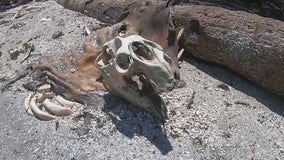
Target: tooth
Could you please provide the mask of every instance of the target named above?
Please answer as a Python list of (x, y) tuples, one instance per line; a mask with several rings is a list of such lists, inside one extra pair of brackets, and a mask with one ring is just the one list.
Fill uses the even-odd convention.
[(61, 96), (57, 95), (59, 96), (55, 96), (57, 97), (55, 98), (58, 103), (63, 106), (65, 106), (72, 109), (75, 104), (76, 103), (65, 99)]
[(176, 38), (177, 41), (179, 41), (184, 32), (184, 28), (182, 28), (178, 33), (177, 37)]
[(109, 53), (110, 52), (110, 48), (106, 48), (106, 52)]
[(69, 115), (73, 113), (73, 111), (69, 108), (64, 107), (60, 105), (56, 104), (52, 102), (48, 99), (45, 99), (43, 102), (43, 104), (47, 110), (53, 113), (58, 116)]
[(121, 37), (125, 35), (126, 34), (122, 31), (123, 32), (119, 32), (119, 36), (121, 36)]
[(30, 102), (32, 95), (32, 93), (29, 93), (28, 97), (26, 98), (24, 103), (25, 107), (25, 109), (26, 113), (33, 116), (34, 115), (31, 109)]
[(56, 116), (51, 115), (46, 112), (43, 111), (39, 109), (39, 108), (36, 103), (36, 98), (35, 96), (31, 98), (30, 102), (30, 106), (32, 111), (36, 118), (38, 118), (38, 119), (47, 121), (56, 119)]
[(178, 61), (179, 60), (184, 52), (184, 49), (182, 49), (178, 52), (177, 57)]

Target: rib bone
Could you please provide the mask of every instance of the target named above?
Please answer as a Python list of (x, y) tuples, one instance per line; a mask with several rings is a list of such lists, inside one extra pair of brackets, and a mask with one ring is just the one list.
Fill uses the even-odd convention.
[(52, 102), (48, 99), (45, 99), (43, 102), (43, 104), (47, 110), (53, 113), (58, 116), (69, 115), (73, 113), (73, 111), (69, 108), (64, 107), (60, 105), (56, 104)]
[(32, 111), (35, 117), (41, 120), (43, 120), (47, 121), (56, 119), (56, 116), (50, 115), (50, 114), (39, 109), (39, 108), (36, 103), (36, 96), (35, 96), (31, 98), (30, 105)]
[(57, 95), (55, 99), (56, 99), (56, 100), (60, 105), (65, 106), (69, 108), (73, 108), (73, 107), (75, 104), (76, 103), (65, 99), (61, 96)]

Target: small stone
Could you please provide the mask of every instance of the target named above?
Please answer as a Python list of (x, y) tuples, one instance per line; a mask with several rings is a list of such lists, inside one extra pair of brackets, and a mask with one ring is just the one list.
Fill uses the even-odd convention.
[(11, 50), (10, 52), (9, 50), (10, 57), (12, 60), (16, 60), (22, 51), (20, 50)]
[(232, 103), (225, 101), (224, 100), (224, 104), (226, 105), (226, 107), (232, 106)]
[(204, 86), (203, 88), (208, 91), (212, 91), (212, 88), (209, 86)]
[(225, 91), (230, 91), (229, 85), (228, 87), (227, 85), (223, 83), (218, 85), (217, 86), (217, 87), (223, 89)]
[(246, 106), (250, 106), (251, 105), (247, 102), (239, 100), (238, 100), (233, 103)]
[(64, 35), (65, 34), (61, 31), (58, 31), (54, 33), (53, 32), (52, 39), (56, 39)]
[(90, 35), (91, 32), (89, 28), (85, 26), (83, 28), (83, 35), (87, 36)]

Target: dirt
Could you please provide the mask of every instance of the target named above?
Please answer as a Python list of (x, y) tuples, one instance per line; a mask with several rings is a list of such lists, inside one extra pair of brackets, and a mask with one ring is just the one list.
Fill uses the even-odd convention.
[[(48, 122), (40, 121), (26, 114), (24, 110), (24, 98), (29, 94), (21, 85), (33, 79), (29, 75), (13, 84), (0, 94), (1, 128), (0, 137), (0, 159), (102, 159), (284, 159), (284, 99), (270, 93), (245, 80), (235, 73), (218, 66), (189, 58), (184, 60), (181, 66), (181, 78), (186, 82), (186, 86), (163, 94), (164, 98), (168, 105), (169, 120), (163, 125), (149, 113), (143, 111), (122, 99), (101, 91), (89, 94), (90, 103), (74, 109), (74, 114)], [(60, 57), (63, 53), (77, 49), (81, 51), (85, 36), (83, 32), (84, 25), (95, 30), (105, 25), (94, 19), (66, 9), (52, 1), (45, 2), (34, 2), (0, 13), (0, 79), (0, 86), (6, 83), (8, 79), (24, 71), (27, 65), (37, 63), (39, 58), (47, 55), (51, 55)], [(22, 47), (24, 43), (31, 43), (36, 47), (25, 60), (26, 54), (21, 52), (13, 61), (8, 52)], [(59, 32), (61, 36), (53, 36)]]

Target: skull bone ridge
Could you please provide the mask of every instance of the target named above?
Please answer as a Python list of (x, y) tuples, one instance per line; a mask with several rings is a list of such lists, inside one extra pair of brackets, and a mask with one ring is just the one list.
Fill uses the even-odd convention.
[(96, 66), (100, 69), (103, 79), (103, 83), (110, 92), (116, 95), (124, 98), (132, 103), (141, 107), (148, 111), (153, 112), (157, 116), (162, 119), (166, 118), (167, 110), (162, 98), (157, 93), (166, 89), (172, 88), (174, 84), (174, 75), (169, 63), (165, 60), (165, 55), (161, 46), (151, 41), (145, 39), (138, 35), (133, 35), (123, 38), (118, 36), (103, 45), (103, 53), (96, 58)]

